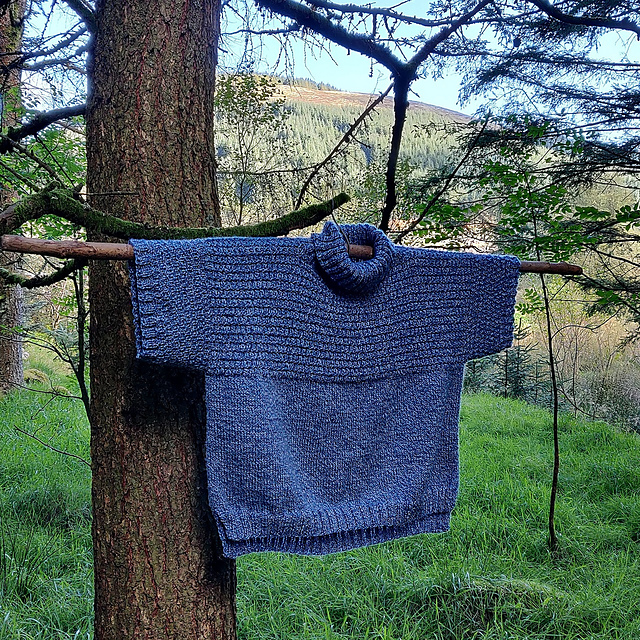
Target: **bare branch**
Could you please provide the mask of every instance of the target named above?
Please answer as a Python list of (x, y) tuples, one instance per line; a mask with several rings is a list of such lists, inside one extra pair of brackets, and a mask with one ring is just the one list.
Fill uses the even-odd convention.
[(16, 178), (17, 182), (25, 185), (31, 189), (31, 191), (37, 191), (39, 187), (32, 181), (24, 175), (18, 172), (13, 168), (1, 160), (0, 161), (0, 167), (1, 167), (15, 178)]
[(27, 278), (21, 275), (0, 267), (0, 277), (6, 284), (15, 284), (27, 289), (31, 289), (49, 286), (61, 281), (66, 278), (74, 272), (83, 267), (86, 263), (86, 259), (74, 259), (68, 261), (56, 271), (46, 276), (36, 276), (31, 278)]
[(57, 448), (45, 442), (32, 433), (30, 433), (14, 425), (14, 429), (18, 432), (29, 437), (36, 441), (43, 446), (52, 451), (75, 459), (83, 463), (91, 469), (91, 464), (85, 459), (80, 456), (65, 451)]
[(396, 237), (396, 243), (412, 231), (413, 231), (445, 193), (448, 189), (452, 181), (457, 177), (459, 172), (469, 158), (472, 153), (476, 148), (476, 144), (485, 131), (489, 123), (489, 119), (485, 119), (479, 131), (463, 156), (451, 172), (447, 176), (443, 184), (429, 200), (418, 217), (404, 230)]
[(355, 131), (366, 118), (385, 98), (390, 92), (393, 87), (393, 83), (374, 101), (370, 104), (354, 122), (345, 133), (327, 156), (319, 163), (315, 166), (310, 174), (305, 181), (301, 188), (295, 207), (297, 210), (301, 205), (305, 194), (309, 186), (313, 179), (323, 167), (327, 165), (339, 151), (349, 140), (353, 135)]
[(297, 25), (293, 24), (279, 29), (253, 29), (245, 28), (234, 31), (224, 33), (224, 37), (228, 37), (241, 34), (256, 35), (260, 36), (267, 35), (273, 36), (278, 35), (285, 35), (297, 32), (301, 28)]
[(403, 63), (386, 47), (378, 43), (369, 36), (354, 34), (315, 11), (292, 0), (256, 0), (257, 4), (278, 14), (290, 18), (302, 26), (346, 48), (360, 53), (377, 61), (391, 71), (394, 75), (400, 71)]
[(70, 55), (64, 58), (51, 58), (42, 60), (36, 63), (23, 65), (23, 68), (28, 71), (37, 71), (52, 67), (61, 66), (75, 71), (84, 75), (87, 71), (73, 64), (71, 61), (89, 51), (90, 45), (87, 44), (78, 48), (77, 50)]
[[(38, 133), (47, 127), (56, 122), (85, 114), (86, 104), (80, 104), (39, 113), (28, 122), (17, 128), (10, 128), (6, 135), (11, 141), (18, 142), (27, 137)], [(3, 139), (0, 143), (0, 154), (4, 154), (11, 150), (12, 146), (8, 141)]]
[(83, 21), (91, 33), (95, 33), (96, 27), (95, 12), (82, 0), (63, 0)]
[(552, 4), (547, 0), (527, 0), (532, 4), (549, 16), (561, 22), (578, 26), (598, 27), (617, 30), (629, 31), (635, 33), (640, 41), (640, 25), (628, 19), (596, 18), (583, 15), (578, 16), (565, 13)]
[(429, 20), (425, 18), (421, 18), (400, 13), (391, 8), (381, 8), (364, 5), (346, 4), (340, 4), (323, 0), (310, 0), (310, 4), (328, 11), (336, 11), (343, 14), (353, 14), (377, 16), (403, 22), (407, 24), (414, 24), (427, 27), (436, 27), (451, 23), (449, 19)]
[[(11, 68), (16, 66), (20, 66), (26, 61), (31, 59), (51, 56), (66, 48), (78, 39), (87, 33), (86, 27), (82, 27), (76, 31), (70, 31), (66, 37), (59, 41), (54, 45), (47, 49), (37, 49), (29, 51), (23, 51), (14, 53), (0, 52), (0, 57), (11, 56), (12, 62), (6, 67)], [(16, 55), (20, 57), (13, 60)]]
[[(42, 147), (51, 160), (55, 163), (60, 171), (68, 181), (69, 184), (73, 185), (73, 179), (66, 170), (62, 163), (56, 158), (49, 148), (46, 142), (36, 133), (35, 138), (39, 146)], [(52, 169), (53, 173), (54, 180), (60, 180), (56, 171)]]
[(411, 82), (415, 79), (418, 67), (433, 53), (437, 46), (447, 39), (456, 31), (463, 26), (493, 0), (481, 0), (472, 10), (452, 21), (450, 25), (440, 30), (435, 36), (431, 37), (411, 59), (402, 66), (402, 72), (395, 75), (394, 94), (394, 121), (386, 173), (386, 197), (384, 206), (381, 212), (380, 228), (386, 232), (389, 227), (391, 215), (397, 204), (396, 172), (406, 115), (409, 104), (408, 97)]
[(14, 149), (32, 160), (43, 169), (55, 180), (59, 179), (58, 175), (54, 169), (47, 163), (26, 147), (18, 142), (15, 141), (5, 135), (0, 133), (0, 144), (5, 143), (9, 145)]
[(414, 73), (421, 64), (433, 53), (437, 46), (446, 40), (461, 27), (465, 25), (478, 13), (494, 0), (481, 0), (473, 9), (454, 20), (426, 42), (421, 48), (409, 61), (406, 66), (409, 69), (413, 68)]

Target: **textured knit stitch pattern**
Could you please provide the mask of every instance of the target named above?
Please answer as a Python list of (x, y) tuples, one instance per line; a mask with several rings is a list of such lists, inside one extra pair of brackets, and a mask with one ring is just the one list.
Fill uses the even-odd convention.
[[(258, 551), (281, 551), (319, 555), (420, 533), (447, 530), (458, 487), (458, 413), (465, 361), (500, 351), (511, 344), (519, 261), (513, 257), (433, 251), (395, 246), (374, 226), (326, 224), (322, 232), (309, 238), (225, 238), (166, 241), (133, 240), (135, 259), (130, 265), (134, 319), (138, 356), (156, 363), (195, 368), (205, 372), (207, 417), (206, 458), (210, 504), (227, 557)], [(373, 259), (358, 261), (348, 257), (345, 236), (350, 244), (368, 244), (374, 248)]]

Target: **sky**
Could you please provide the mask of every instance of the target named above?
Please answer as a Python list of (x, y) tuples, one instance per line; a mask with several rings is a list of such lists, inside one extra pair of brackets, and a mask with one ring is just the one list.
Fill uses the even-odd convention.
[[(336, 45), (331, 46), (330, 52), (312, 52), (300, 42), (291, 44), (291, 52), (285, 64), (282, 58), (276, 72), (281, 74), (298, 78), (306, 78), (331, 85), (341, 90), (373, 94), (383, 92), (390, 85), (390, 76), (388, 70), (379, 64), (372, 65), (370, 59), (356, 52), (347, 53), (345, 49)], [(458, 103), (458, 94), (462, 77), (453, 73), (446, 77), (435, 80), (428, 78), (418, 80), (413, 83), (411, 99), (471, 114), (480, 106), (480, 101), (473, 101), (462, 106)], [(265, 38), (262, 51), (262, 63), (258, 65), (257, 72), (274, 73), (274, 63), (280, 55), (280, 47), (278, 43)], [(222, 55), (223, 62), (231, 59)]]
[[(383, 92), (390, 84), (389, 70), (376, 63), (372, 68), (370, 59), (356, 52), (347, 53), (346, 49), (328, 42), (329, 52), (320, 52), (300, 42), (298, 38), (289, 38), (289, 55), (284, 59), (279, 41), (274, 38), (266, 37), (262, 39), (261, 64), (256, 65), (256, 72), (275, 73), (291, 77), (306, 78), (331, 85), (341, 90), (373, 94)], [(413, 83), (411, 99), (471, 114), (480, 106), (479, 100), (462, 106), (457, 102), (461, 79), (458, 74), (451, 74), (447, 77), (438, 79), (419, 79)], [(236, 40), (223, 41), (223, 46), (232, 55), (221, 55), (223, 62), (234, 59), (234, 53), (245, 49), (240, 35)], [(402, 8), (406, 13), (420, 15), (424, 0), (402, 0)], [(243, 27), (240, 20), (228, 12), (224, 15), (228, 21), (223, 21), (223, 31), (230, 32)], [(413, 31), (416, 36), (423, 31), (422, 27), (404, 27), (403, 36), (410, 37)], [(377, 6), (399, 6), (398, 0), (377, 0), (373, 4)], [(274, 70), (274, 62), (280, 60), (279, 66)], [(271, 26), (276, 27), (282, 24), (275, 22)], [(229, 66), (233, 69), (234, 63), (229, 61)], [(253, 23), (254, 28), (259, 28), (258, 23)]]
[[(317, 82), (324, 82), (344, 91), (352, 91), (364, 93), (378, 93), (384, 91), (390, 83), (389, 71), (377, 63), (374, 67), (371, 75), (371, 61), (360, 54), (353, 52), (349, 55), (344, 49), (334, 46), (331, 51), (331, 56), (325, 55), (314, 57), (305, 53), (300, 46), (294, 55), (295, 67), (294, 76), (299, 77), (307, 77)], [(411, 99), (470, 114), (481, 104), (479, 100), (461, 106), (458, 101), (458, 94), (462, 78), (458, 74), (452, 73), (446, 77), (435, 80), (428, 78), (420, 79), (413, 83)]]
[[(297, 41), (291, 45), (291, 54), (287, 61), (287, 67), (282, 62), (277, 71), (295, 77), (309, 78), (317, 82), (324, 82), (341, 90), (375, 94), (384, 91), (390, 83), (389, 72), (380, 65), (374, 65), (372, 70), (370, 59), (355, 52), (349, 54), (341, 47), (331, 44), (330, 53), (311, 52), (310, 48)], [(462, 79), (458, 73), (450, 72), (444, 77), (436, 79), (428, 78), (419, 79), (412, 84), (412, 99), (472, 115), (484, 102), (480, 99), (472, 100), (461, 104), (458, 95)], [(612, 34), (604, 39), (598, 52), (602, 57), (619, 61), (626, 55), (636, 61), (640, 60), (640, 43), (634, 38)], [(273, 39), (266, 38), (263, 45), (263, 64), (255, 70), (262, 72), (274, 72), (273, 64), (280, 57), (280, 45)], [(70, 12), (56, 12), (55, 20), (49, 25), (50, 32), (61, 32), (78, 22), (77, 16)], [(402, 4), (406, 11), (420, 13), (421, 0), (406, 0)], [(243, 51), (242, 37), (222, 44), (236, 51)], [(378, 0), (377, 5), (396, 5), (398, 0)], [(235, 25), (227, 24), (227, 31), (240, 26), (238, 21)], [(43, 25), (38, 23), (31, 27), (39, 30)], [(223, 62), (226, 55), (221, 55)]]
[[(364, 56), (355, 52), (348, 53), (341, 47), (331, 44), (330, 53), (313, 53), (298, 42), (291, 45), (291, 54), (288, 58), (286, 67), (282, 61), (279, 44), (272, 38), (265, 38), (263, 46), (262, 55), (264, 62), (257, 70), (261, 72), (274, 72), (273, 63), (280, 57), (281, 63), (277, 71), (293, 77), (305, 78), (329, 84), (341, 90), (368, 93), (378, 93), (384, 91), (390, 83), (389, 72), (380, 65), (374, 65), (372, 69), (370, 60)], [(480, 98), (467, 101), (461, 105), (459, 98), (460, 85), (463, 79), (458, 73), (452, 71), (440, 79), (422, 78), (412, 84), (413, 94), (410, 98), (470, 115), (474, 114), (482, 105), (484, 100)], [(640, 43), (634, 37), (612, 34), (602, 39), (597, 52), (599, 57), (619, 62), (626, 56), (635, 61), (640, 60)], [(409, 0), (409, 4), (413, 4), (415, 13), (420, 13), (420, 3), (424, 0)], [(396, 4), (395, 0), (381, 0), (375, 5)]]

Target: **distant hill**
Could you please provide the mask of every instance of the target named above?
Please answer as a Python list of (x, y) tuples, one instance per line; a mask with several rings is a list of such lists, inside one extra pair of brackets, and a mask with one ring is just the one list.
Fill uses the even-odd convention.
[[(324, 89), (312, 88), (295, 84), (281, 84), (278, 92), (289, 102), (296, 102), (334, 107), (356, 107), (362, 110), (378, 96), (368, 94), (342, 91), (335, 89)], [(437, 106), (417, 101), (410, 101), (409, 109), (413, 112), (422, 112), (432, 114), (456, 122), (465, 123), (472, 119), (465, 114)], [(386, 97), (379, 109), (393, 109), (393, 99), (390, 97)]]
[[(287, 136), (289, 147), (302, 166), (318, 161), (327, 155), (340, 138), (375, 97), (367, 94), (304, 86), (281, 84), (276, 91), (284, 98), (290, 111)], [(468, 123), (472, 120), (469, 116), (444, 108), (412, 100), (407, 114), (400, 159), (410, 163), (418, 174), (443, 165), (450, 157), (453, 140), (451, 136), (453, 130)], [(366, 167), (385, 163), (393, 124), (393, 98), (387, 97), (360, 129), (350, 153), (351, 161), (343, 168), (350, 182)]]

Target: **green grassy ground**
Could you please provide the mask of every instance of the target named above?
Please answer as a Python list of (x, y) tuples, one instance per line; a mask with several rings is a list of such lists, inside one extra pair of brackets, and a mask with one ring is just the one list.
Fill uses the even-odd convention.
[[(604, 425), (563, 418), (561, 426), (562, 466), (557, 519), (561, 548), (558, 557), (552, 558), (545, 547), (551, 460), (550, 415), (522, 403), (483, 396), (465, 397), (461, 423), (461, 492), (449, 534), (418, 536), (369, 548), (318, 558), (296, 557), (283, 554), (253, 554), (238, 561), (238, 602), (239, 636), (242, 640), (291, 639), (463, 639), (640, 639), (640, 437)], [(20, 392), (0, 402), (0, 505), (3, 552), (0, 562), (0, 640), (26, 638), (91, 638), (91, 587), (89, 471), (81, 461), (61, 456), (15, 431), (15, 427), (38, 431), (38, 437), (82, 457), (88, 456), (87, 429), (81, 404)]]
[[(0, 401), (0, 640), (90, 638), (92, 631), (92, 568), (90, 522), (90, 471), (88, 466), (76, 459), (55, 452), (16, 430), (21, 429), (33, 434), (43, 442), (85, 459), (89, 457), (88, 428), (82, 402), (24, 391), (18, 391)], [(43, 381), (29, 383), (43, 391), (51, 389), (50, 379), (60, 392), (65, 390), (59, 385), (73, 386), (70, 381), (62, 379), (48, 364), (37, 363), (37, 371), (44, 373)]]

